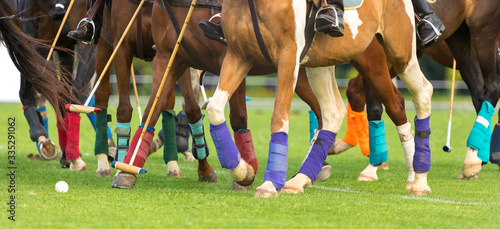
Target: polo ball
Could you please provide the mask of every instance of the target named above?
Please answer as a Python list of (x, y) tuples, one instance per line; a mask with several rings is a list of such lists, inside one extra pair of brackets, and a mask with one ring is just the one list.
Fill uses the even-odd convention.
[(55, 184), (55, 191), (61, 193), (65, 193), (67, 192), (69, 188), (68, 184), (64, 181), (60, 181)]

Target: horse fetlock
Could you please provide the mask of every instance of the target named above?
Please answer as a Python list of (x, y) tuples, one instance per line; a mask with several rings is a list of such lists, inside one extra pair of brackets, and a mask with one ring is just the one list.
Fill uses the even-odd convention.
[(266, 198), (271, 197), (277, 197), (278, 195), (278, 193), (276, 188), (271, 181), (265, 181), (263, 184), (256, 189), (256, 194), (255, 192), (254, 197), (262, 197)]
[(168, 169), (167, 176), (168, 177), (181, 178), (182, 176), (182, 174), (177, 162), (178, 161), (169, 161), (167, 164)]
[(355, 146), (349, 144), (345, 142), (341, 139), (336, 138), (332, 147), (329, 149), (328, 154), (329, 155), (334, 155), (339, 154)]
[(478, 156), (478, 151), (468, 146), (468, 150), (464, 161), (464, 168), (462, 173), (463, 173), (464, 178), (471, 178), (478, 174), (480, 172), (482, 165), (482, 161)]
[(230, 170), (231, 177), (232, 177), (234, 181), (243, 186), (251, 185), (253, 182), (255, 177), (255, 173), (252, 166), (246, 162), (242, 159), (241, 159), (237, 167), (233, 169)]
[(97, 169), (95, 173), (97, 177), (111, 177), (111, 172), (110, 167), (108, 161), (108, 156), (105, 154), (97, 154), (96, 156), (98, 164)]
[(308, 187), (312, 186), (312, 181), (307, 175), (300, 173), (297, 174), (297, 175), (285, 183), (285, 184), (281, 190), (282, 193), (290, 193), (297, 194), (304, 193), (304, 189)]
[(427, 173), (416, 173), (415, 176), (415, 180), (411, 187), (410, 192), (409, 194), (414, 195), (421, 195), (430, 194), (431, 192), (431, 190), (427, 183)]
[(70, 170), (75, 171), (86, 171), (86, 163), (80, 158), (82, 157), (78, 157), (78, 158), (74, 160), (70, 160)]

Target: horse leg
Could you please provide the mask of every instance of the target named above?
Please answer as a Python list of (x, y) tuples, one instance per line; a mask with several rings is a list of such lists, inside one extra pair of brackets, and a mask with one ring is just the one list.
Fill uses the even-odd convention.
[(221, 73), (219, 80), (219, 84), (210, 102), (207, 107), (207, 113), (210, 123), (210, 132), (215, 145), (218, 157), (222, 167), (230, 170), (231, 177), (240, 185), (246, 186), (252, 184), (254, 179), (255, 173), (252, 166), (243, 159), (241, 161), (241, 156), (233, 141), (224, 117), (224, 108), (229, 99), (241, 83), (245, 76), (252, 66), (251, 62), (242, 59), (229, 50), (228, 51), (223, 61)]
[[(245, 78), (234, 93), (229, 100), (230, 112), (229, 116), (234, 136), (235, 144), (237, 148), (240, 153), (242, 159), (251, 165), (256, 175), (258, 168), (258, 161), (256, 157), (252, 136), (250, 131), (247, 126), (247, 111), (245, 95), (246, 95), (246, 78)], [(232, 185), (231, 190), (251, 190), (253, 185), (242, 186), (237, 183), (234, 180)]]
[(369, 156), (368, 131), (368, 125), (366, 113), (364, 109), (365, 105), (365, 93), (363, 89), (363, 81), (360, 75), (357, 76), (349, 81), (346, 93), (348, 99), (347, 114), (347, 128), (343, 139), (336, 138), (333, 147), (329, 150), (329, 154), (339, 154), (359, 144), (361, 152), (364, 156)]
[[(427, 183), (427, 174), (430, 169), (431, 152), (429, 145), (430, 126), (429, 122), (431, 113), (431, 99), (433, 90), (432, 86), (422, 73), (419, 66), (416, 54), (416, 39), (414, 29), (411, 32), (413, 35), (412, 39), (402, 40), (400, 35), (401, 33), (400, 27), (388, 26), (383, 30), (384, 38), (384, 49), (387, 56), (395, 71), (403, 81), (412, 95), (412, 100), (415, 105), (416, 112), (416, 116), (414, 121), (415, 125), (415, 151), (413, 159), (413, 166), (415, 173), (415, 180), (411, 188), (410, 194), (414, 194), (419, 195), (431, 193), (431, 190)], [(407, 11), (409, 22), (408, 28), (414, 28), (414, 17), (413, 12)], [(407, 127), (401, 128), (406, 131), (409, 131), (409, 123)], [(385, 23), (390, 23), (391, 19), (387, 18)], [(400, 51), (402, 50), (410, 50), (410, 53)], [(404, 4), (409, 4), (406, 0)]]
[(464, 168), (458, 176), (459, 179), (469, 178), (476, 179), (481, 168), (483, 161), (479, 156), (483, 143), (487, 140), (489, 134), (491, 134), (491, 118), (494, 112), (494, 108), (490, 102), (486, 101), (485, 94), (486, 96), (485, 77), (476, 77), (482, 74), (480, 65), (475, 54), (469, 38), (471, 32), (464, 24), (451, 36), (447, 39), (447, 43), (456, 59), (461, 74), (464, 81), (467, 85), (469, 89), (474, 106), (478, 115), (467, 141), (468, 147), (464, 161)]
[(192, 154), (198, 161), (198, 177), (200, 182), (217, 182), (217, 176), (212, 167), (208, 162), (207, 157), (209, 156), (209, 152), (205, 137), (203, 122), (204, 117), (194, 95), (191, 78), (190, 69), (187, 69), (178, 81), (181, 92), (184, 98), (184, 110), (186, 114), (192, 138)]
[(321, 169), (323, 161), (325, 160), (329, 150), (333, 144), (343, 119), (345, 117), (346, 109), (335, 80), (335, 66), (330, 67), (314, 68), (306, 68), (307, 73), (311, 87), (315, 93), (319, 101), (321, 108), (323, 123), (323, 129), (317, 132), (311, 143), (308, 153), (297, 175), (288, 181), (286, 183), (281, 191), (287, 193), (303, 193), (305, 187), (311, 186), (316, 179)]

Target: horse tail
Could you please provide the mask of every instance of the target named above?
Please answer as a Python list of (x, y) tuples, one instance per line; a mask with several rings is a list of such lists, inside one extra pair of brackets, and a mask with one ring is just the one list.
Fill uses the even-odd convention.
[[(7, 0), (0, 0), (0, 26), (0, 30), (4, 43), (13, 62), (16, 67), (20, 72), (22, 77), (28, 81), (43, 95), (44, 95), (56, 111), (56, 115), (60, 115), (63, 111), (62, 107), (67, 103), (66, 99), (77, 100), (70, 92), (73, 87), (66, 79), (61, 81), (57, 78), (58, 72), (54, 61), (48, 61), (38, 53), (35, 47), (47, 47), (48, 45), (44, 44), (36, 39), (29, 36), (23, 32), (20, 21), (10, 4)], [(69, 74), (67, 73), (61, 72), (61, 74)], [(63, 79), (66, 77), (59, 77)]]

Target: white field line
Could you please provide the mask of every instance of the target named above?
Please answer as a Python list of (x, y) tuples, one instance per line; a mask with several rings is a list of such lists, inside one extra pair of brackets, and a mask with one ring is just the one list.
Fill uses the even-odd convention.
[[(467, 205), (486, 206), (496, 206), (499, 204), (492, 203), (472, 202), (464, 202), (449, 200), (445, 200), (434, 198), (423, 197), (415, 196), (396, 196), (403, 199), (414, 200), (419, 200), (432, 202), (437, 203), (449, 204), (458, 205)], [(316, 188), (326, 190), (339, 192), (352, 193), (366, 193), (368, 192), (356, 191), (357, 190), (344, 189), (334, 188), (322, 186), (313, 185), (312, 188)]]

